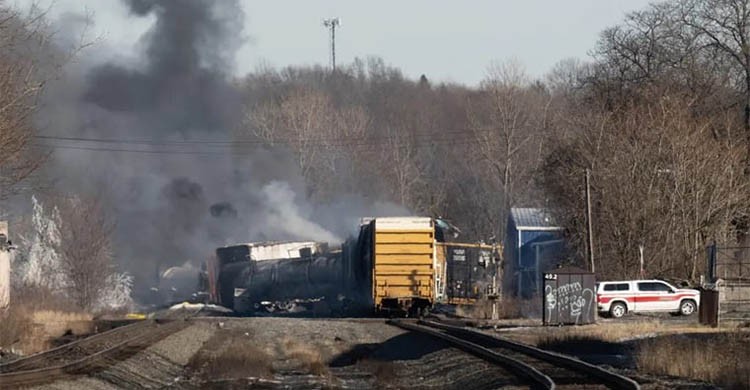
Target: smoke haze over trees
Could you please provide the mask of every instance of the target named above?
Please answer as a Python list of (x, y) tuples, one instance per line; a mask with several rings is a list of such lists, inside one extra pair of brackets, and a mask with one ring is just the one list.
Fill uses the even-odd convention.
[[(338, 242), (354, 232), (358, 217), (412, 214), (445, 217), (462, 229), (464, 240), (502, 239), (510, 207), (549, 207), (566, 229), (578, 259), (585, 258), (583, 184), (585, 168), (591, 169), (597, 270), (605, 277), (629, 278), (638, 274), (638, 250), (643, 245), (648, 275), (694, 279), (704, 272), (704, 247), (708, 242), (738, 240), (748, 231), (750, 123), (746, 107), (750, 93), (747, 41), (750, 37), (750, 1), (686, 0), (659, 3), (625, 17), (623, 23), (603, 31), (589, 61), (563, 60), (542, 79), (535, 80), (515, 61), (493, 63), (478, 88), (432, 81), (429, 74), (413, 81), (377, 57), (361, 58), (332, 70), (321, 66), (265, 67), (238, 78), (233, 76), (232, 59), (241, 42), (243, 17), (239, 2), (126, 0), (132, 18), (155, 17), (154, 27), (141, 38), (141, 52), (135, 59), (112, 56), (104, 63), (85, 54), (44, 91), (32, 125), (3, 127), (7, 116), (0, 117), (0, 131), (19, 131), (16, 152), (0, 154), (0, 172), (17, 184), (34, 169), (23, 169), (39, 155), (50, 155), (35, 179), (47, 190), (97, 200), (113, 222), (112, 253), (120, 266), (134, 274), (138, 291), (150, 285), (161, 268), (205, 260), (217, 246), (259, 240), (310, 239)], [(27, 107), (18, 107), (20, 118), (28, 118)], [(10, 83), (21, 93), (29, 88)], [(28, 203), (29, 191), (19, 194)]]

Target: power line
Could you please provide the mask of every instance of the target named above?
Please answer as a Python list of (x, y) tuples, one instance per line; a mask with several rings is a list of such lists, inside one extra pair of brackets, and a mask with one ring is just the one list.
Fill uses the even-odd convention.
[[(244, 143), (244, 141), (222, 141), (200, 140), (167, 141), (155, 140), (119, 139), (92, 138), (80, 137), (53, 136), (37, 135), (33, 138), (44, 140), (67, 141), (102, 143), (124, 144), (139, 145), (154, 145), (159, 146), (182, 145), (221, 145), (233, 143)], [(260, 141), (251, 141), (254, 143), (260, 143)]]
[[(299, 147), (310, 149), (316, 148), (317, 149), (340, 148), (348, 147), (355, 148), (366, 148), (380, 146), (392, 148), (420, 148), (441, 145), (467, 145), (476, 143), (476, 140), (466, 139), (435, 139), (428, 142), (409, 142), (398, 144), (390, 144), (383, 142), (340, 143), (332, 144), (322, 144), (296, 145)], [(216, 151), (187, 150), (173, 149), (129, 149), (123, 148), (101, 147), (60, 144), (38, 143), (34, 143), (30, 146), (41, 148), (64, 149), (70, 149), (96, 151), (125, 152), (157, 153), (196, 154), (224, 154), (224, 152)], [(287, 143), (279, 142), (270, 142), (257, 146), (294, 146)], [(243, 147), (235, 147), (234, 150), (240, 150), (244, 149), (248, 153), (247, 146)]]
[[(213, 150), (196, 150), (196, 147), (209, 146), (198, 143), (181, 143), (157, 142), (147, 143), (140, 141), (134, 143), (130, 140), (107, 140), (90, 138), (38, 136), (43, 141), (66, 141), (103, 143), (149, 146), (193, 147), (189, 149), (145, 149), (121, 148), (109, 146), (88, 146), (53, 143), (34, 143), (30, 145), (36, 148), (74, 150), (102, 152), (111, 152), (169, 155), (226, 155), (225, 152)], [(408, 141), (400, 143), (394, 138), (385, 138), (372, 140), (360, 139), (340, 140), (336, 142), (299, 144), (297, 146), (307, 149), (320, 148), (325, 149), (344, 148), (348, 147), (353, 149), (360, 148), (388, 147), (397, 149), (420, 148), (439, 146), (465, 146), (477, 143), (477, 140), (465, 137), (434, 137), (429, 139), (414, 142)], [(232, 153), (236, 155), (247, 155), (252, 154), (253, 150), (246, 150), (250, 146), (273, 146), (277, 145), (292, 146), (289, 140), (275, 140), (273, 141), (254, 141), (250, 143), (241, 143), (223, 142), (219, 145), (214, 146), (232, 147)]]
[(68, 145), (58, 145), (36, 144), (30, 144), (31, 147), (46, 149), (53, 149), (76, 150), (102, 152), (117, 152), (132, 153), (155, 154), (160, 154), (164, 155), (168, 154), (183, 155), (226, 155), (226, 153), (216, 152), (189, 151), (169, 150), (153, 150), (131, 149), (106, 148), (88, 147)]
[(481, 143), (480, 135), (493, 135), (493, 130), (456, 129), (458, 130), (407, 132), (396, 134), (383, 134), (366, 137), (288, 137), (272, 137), (268, 139), (238, 140), (219, 141), (215, 140), (173, 140), (101, 138), (43, 135), (33, 136), (38, 141), (31, 145), (36, 148), (89, 151), (96, 152), (127, 153), (158, 155), (227, 155), (227, 151), (221, 149), (229, 148), (232, 155), (245, 155), (254, 153), (254, 148), (282, 146), (299, 149), (333, 150), (338, 148), (357, 149), (418, 149), (443, 146), (459, 147)]
[(326, 137), (302, 138), (276, 137), (267, 139), (222, 141), (210, 140), (177, 140), (173, 141), (148, 139), (118, 139), (40, 135), (33, 136), (40, 140), (121, 144), (153, 146), (210, 146), (233, 147), (247, 145), (266, 145), (274, 143), (291, 143), (318, 144), (325, 146), (339, 143), (380, 141), (385, 142), (392, 140), (407, 140), (414, 139), (437, 140), (450, 136), (458, 138), (485, 133), (489, 135), (493, 131), (461, 129), (438, 132), (411, 132), (403, 135), (397, 134), (389, 134), (358, 138)]

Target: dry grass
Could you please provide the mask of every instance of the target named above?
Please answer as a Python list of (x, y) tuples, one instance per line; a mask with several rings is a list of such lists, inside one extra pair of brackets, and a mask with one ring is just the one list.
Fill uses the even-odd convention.
[(303, 344), (296, 340), (288, 339), (284, 342), (284, 352), (287, 358), (298, 362), (311, 374), (319, 376), (329, 376), (330, 373), (327, 365), (321, 353), (319, 348), (309, 344)]
[(268, 378), (272, 376), (271, 361), (268, 355), (262, 350), (253, 345), (247, 345), (242, 343), (229, 345), (218, 354), (207, 360), (203, 366), (203, 371), (208, 378), (244, 378), (251, 377)]
[[(530, 313), (537, 309), (534, 307), (539, 306), (538, 301), (526, 299), (506, 298), (497, 302), (497, 309), (498, 319), (516, 319), (528, 317)], [(475, 319), (492, 319), (493, 305), (495, 301), (487, 300), (480, 300), (473, 304), (462, 304), (456, 306), (456, 313), (458, 316)]]
[(380, 387), (390, 387), (397, 382), (398, 374), (397, 365), (390, 361), (384, 361), (372, 359), (361, 359), (356, 362), (356, 365), (364, 371), (371, 373), (377, 381), (376, 384)]
[(721, 332), (726, 330), (705, 327), (699, 324), (670, 324), (666, 322), (650, 320), (642, 321), (616, 322), (599, 323), (579, 326), (561, 327), (543, 327), (543, 332), (529, 333), (527, 339), (523, 341), (533, 344), (540, 345), (569, 342), (578, 339), (591, 339), (609, 342), (621, 342), (629, 340), (667, 334), (675, 334)]
[(93, 329), (92, 316), (77, 309), (68, 302), (51, 293), (38, 289), (26, 289), (19, 291), (12, 291), (11, 306), (4, 311), (0, 312), (0, 347), (19, 354), (30, 354), (50, 348), (52, 339), (68, 334), (78, 335), (90, 333)]
[(571, 327), (545, 327), (536, 332), (512, 332), (520, 335), (516, 339), (548, 349), (556, 349), (562, 346), (577, 346), (576, 348), (598, 342), (613, 343), (632, 342), (639, 371), (646, 374), (669, 375), (707, 382), (733, 389), (750, 389), (750, 361), (746, 356), (750, 348), (750, 332), (738, 329), (712, 328), (696, 324), (678, 324), (657, 320), (622, 322), (602, 322), (595, 324)]
[(188, 364), (189, 369), (199, 376), (208, 380), (255, 378), (272, 378), (272, 357), (262, 349), (258, 348), (252, 338), (239, 332), (218, 332), (204, 345), (207, 345), (192, 357)]
[(18, 347), (24, 335), (31, 326), (31, 320), (26, 314), (12, 308), (7, 310), (0, 312), (0, 348), (11, 349)]
[[(480, 300), (473, 304), (462, 304), (456, 306), (456, 314), (462, 317), (474, 319), (491, 319), (493, 311), (493, 301), (485, 300)], [(497, 302), (498, 319), (502, 319), (517, 318), (521, 317), (521, 311), (517, 301), (507, 300), (502, 302)]]
[(684, 377), (708, 382), (732, 389), (750, 389), (750, 361), (747, 356), (750, 346), (750, 334), (746, 332), (734, 331), (707, 337), (695, 337), (677, 336), (661, 337), (645, 340), (638, 343), (637, 362), (639, 370), (643, 372)]
[(93, 317), (90, 313), (76, 312), (69, 312), (57, 310), (39, 310), (31, 313), (31, 319), (34, 326), (42, 326), (44, 333), (52, 337), (59, 337), (65, 334), (81, 335), (88, 334), (93, 332)]
[[(207, 382), (253, 378), (266, 379), (273, 379), (274, 371), (274, 363), (285, 359), (297, 369), (307, 372), (312, 375), (331, 378), (327, 363), (318, 348), (310, 344), (302, 343), (291, 338), (279, 340), (278, 349), (272, 348), (266, 351), (260, 347), (251, 332), (246, 332), (242, 330), (218, 330), (199, 352), (192, 357), (187, 366), (193, 374)], [(282, 356), (275, 356), (278, 352)]]

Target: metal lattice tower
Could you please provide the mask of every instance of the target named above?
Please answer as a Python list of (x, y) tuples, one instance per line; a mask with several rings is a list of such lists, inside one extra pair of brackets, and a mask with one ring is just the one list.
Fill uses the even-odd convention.
[(331, 45), (330, 62), (333, 72), (336, 70), (335, 49), (335, 32), (336, 28), (340, 26), (341, 22), (340, 18), (336, 17), (334, 18), (324, 19), (322, 24), (326, 27), (330, 29), (330, 43)]

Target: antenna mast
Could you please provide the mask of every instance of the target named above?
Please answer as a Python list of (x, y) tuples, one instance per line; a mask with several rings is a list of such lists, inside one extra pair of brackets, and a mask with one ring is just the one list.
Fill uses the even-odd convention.
[(324, 19), (322, 24), (326, 27), (330, 29), (330, 39), (331, 47), (330, 60), (332, 71), (336, 71), (335, 48), (335, 33), (336, 27), (340, 26), (341, 24), (340, 18), (336, 17), (334, 18)]

